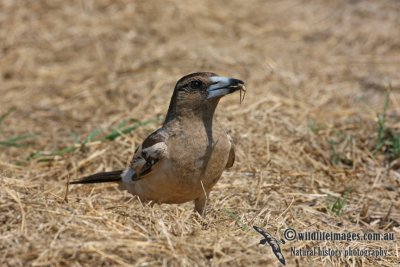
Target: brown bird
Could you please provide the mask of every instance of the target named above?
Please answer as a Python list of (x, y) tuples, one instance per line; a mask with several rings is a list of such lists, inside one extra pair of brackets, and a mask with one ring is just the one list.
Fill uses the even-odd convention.
[(232, 167), (235, 159), (234, 143), (214, 117), (214, 112), (221, 97), (239, 90), (245, 92), (244, 82), (237, 79), (218, 76), (217, 74), (208, 72), (191, 73), (180, 79), (176, 84), (170, 103), (166, 118), (161, 128), (150, 134), (136, 150), (128, 169), (94, 174), (70, 183), (73, 184), (83, 184), (109, 182), (119, 182), (121, 189), (125, 189), (145, 202), (178, 204), (194, 200), (195, 210), (204, 216), (206, 201), (211, 190), (221, 176), (224, 169)]

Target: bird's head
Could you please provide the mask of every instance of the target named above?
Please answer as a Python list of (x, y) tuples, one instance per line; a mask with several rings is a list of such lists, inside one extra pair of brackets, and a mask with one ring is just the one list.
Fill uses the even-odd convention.
[(244, 82), (238, 79), (223, 77), (211, 72), (200, 72), (187, 75), (181, 78), (176, 84), (173, 95), (171, 99), (170, 107), (168, 112), (168, 116), (174, 115), (185, 114), (189, 113), (194, 114), (211, 112), (211, 117), (221, 97), (237, 91), (245, 91)]

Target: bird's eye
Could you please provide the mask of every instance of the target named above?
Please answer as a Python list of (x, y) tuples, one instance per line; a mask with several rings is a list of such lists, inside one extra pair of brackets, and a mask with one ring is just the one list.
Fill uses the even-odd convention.
[(193, 89), (200, 89), (198, 88), (202, 87), (203, 83), (201, 81), (195, 80), (196, 81), (191, 81), (190, 83), (190, 87)]

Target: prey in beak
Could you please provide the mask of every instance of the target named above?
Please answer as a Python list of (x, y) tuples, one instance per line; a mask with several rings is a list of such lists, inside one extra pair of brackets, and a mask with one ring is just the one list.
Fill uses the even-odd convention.
[[(244, 98), (246, 92), (246, 88), (243, 81), (242, 80), (226, 77), (216, 76), (214, 76), (209, 78), (212, 83), (211, 84), (208, 88), (207, 91), (208, 94), (207, 99), (212, 99), (217, 97), (221, 97), (234, 92), (239, 91), (240, 91), (240, 102), (241, 104), (244, 99)], [(242, 96), (242, 91), (243, 93), (243, 99)]]

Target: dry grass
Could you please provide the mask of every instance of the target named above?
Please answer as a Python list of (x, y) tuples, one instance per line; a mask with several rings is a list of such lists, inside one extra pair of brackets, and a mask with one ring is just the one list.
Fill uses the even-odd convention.
[[(302, 230), (373, 232), (394, 232), (400, 237), (400, 159), (393, 156), (389, 162), (387, 144), (377, 152), (373, 152), (377, 138), (377, 113), (383, 110), (386, 88), (392, 84), (385, 126), (398, 133), (400, 127), (400, 18), (399, 1), (332, 1), (180, 1), (176, 0), (160, 1), (22, 1), (0, 0), (0, 115), (12, 110), (0, 124), (0, 140), (9, 140), (0, 146), (0, 266), (79, 266), (230, 265), (243, 266), (280, 265), (269, 248), (257, 245), (261, 236), (251, 229), (252, 224), (262, 226), (279, 239), (286, 227)], [(239, 105), (239, 96), (230, 96), (223, 100), (218, 110), (218, 116), (237, 141), (237, 161), (233, 169), (225, 173), (212, 193), (207, 216), (204, 220), (193, 213), (191, 204), (146, 207), (134, 198), (110, 185), (70, 187), (68, 202), (64, 201), (65, 182), (96, 171), (116, 169), (125, 166), (138, 143), (161, 123), (157, 116), (165, 114), (174, 83), (183, 74), (202, 70), (237, 77), (246, 81), (248, 90), (244, 103)], [(327, 242), (287, 242), (282, 248), (289, 266), (392, 266), (399, 263), (399, 242)], [(384, 258), (290, 257), (290, 247), (388, 248), (391, 255)], [(131, 119), (147, 122), (111, 141), (97, 141), (126, 120), (126, 127), (135, 123)], [(343, 197), (349, 191), (345, 206), (331, 210), (335, 199)], [(65, 151), (79, 140), (84, 144)], [(104, 129), (103, 133), (95, 137), (95, 129)]]

